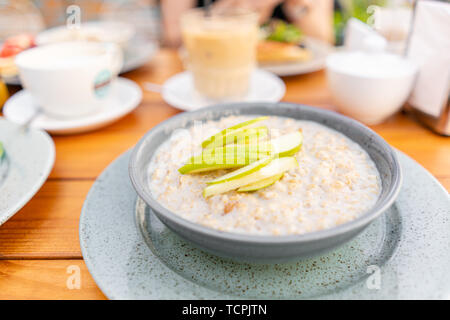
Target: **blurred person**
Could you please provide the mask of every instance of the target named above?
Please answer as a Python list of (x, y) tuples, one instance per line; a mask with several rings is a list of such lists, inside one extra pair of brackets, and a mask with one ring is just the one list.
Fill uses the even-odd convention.
[(198, 1), (194, 0), (161, 0), (161, 12), (162, 16), (163, 36), (163, 45), (173, 47), (181, 45), (181, 30), (180, 19), (183, 13), (192, 8), (195, 7)]
[(35, 34), (44, 29), (44, 21), (36, 5), (31, 0), (16, 0), (14, 1), (0, 1), (0, 43), (5, 41), (7, 38), (21, 34)]
[[(285, 20), (298, 26), (307, 35), (329, 42), (334, 42), (334, 37), (332, 21), (333, 17), (333, 0), (219, 0), (212, 3), (214, 9), (241, 8), (249, 9), (259, 13), (260, 17), (260, 23), (264, 23), (272, 17)], [(177, 46), (181, 44), (180, 19), (181, 15), (186, 11), (196, 6), (203, 6), (208, 1), (185, 0), (161, 0), (161, 5), (163, 28), (163, 44), (167, 46)]]
[(333, 11), (334, 5), (333, 0), (286, 0), (283, 4), (283, 11), (286, 16), (286, 20), (296, 25), (307, 35), (330, 43), (334, 43), (333, 16)]

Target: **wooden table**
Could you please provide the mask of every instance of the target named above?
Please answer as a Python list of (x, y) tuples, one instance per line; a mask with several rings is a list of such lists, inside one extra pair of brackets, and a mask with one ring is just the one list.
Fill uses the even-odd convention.
[[(160, 122), (180, 112), (165, 103), (158, 94), (144, 92), (143, 100), (138, 108), (131, 114), (116, 123), (95, 132), (69, 136), (55, 136), (56, 154), (55, 165), (47, 182), (28, 204), (0, 228), (0, 299), (101, 299), (105, 298), (94, 282), (85, 265), (80, 251), (78, 231), (79, 216), (85, 198), (95, 179), (109, 163), (136, 143), (144, 133)], [(392, 145), (412, 157), (427, 169), (449, 190), (450, 186), (450, 140), (432, 133), (421, 126), (404, 114), (397, 114), (383, 124), (371, 127)], [(287, 92), (283, 101), (303, 103), (323, 108), (334, 109), (326, 85), (324, 72), (317, 72), (312, 74), (285, 78)], [(182, 67), (175, 51), (161, 50), (153, 60), (143, 67), (124, 75), (140, 84), (146, 81), (162, 83), (169, 77), (181, 71)], [(69, 289), (66, 285), (71, 266), (79, 266), (81, 273), (81, 289)]]

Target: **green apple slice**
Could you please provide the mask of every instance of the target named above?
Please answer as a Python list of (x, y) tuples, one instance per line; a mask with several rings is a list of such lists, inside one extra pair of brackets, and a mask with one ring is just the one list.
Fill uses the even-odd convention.
[(182, 174), (193, 173), (209, 171), (224, 169), (239, 168), (243, 166), (245, 166), (245, 164), (241, 164), (240, 162), (245, 162), (245, 158), (244, 160), (237, 160), (236, 163), (225, 163), (221, 164), (211, 163), (202, 162), (198, 163), (187, 163), (179, 169), (178, 168), (178, 172)]
[(215, 148), (223, 146), (230, 144), (241, 144), (256, 143), (260, 139), (268, 136), (269, 129), (265, 126), (250, 128), (245, 128), (234, 130), (229, 130), (219, 135), (214, 136), (208, 140), (208, 144), (202, 143), (202, 148)]
[(298, 152), (301, 148), (303, 141), (303, 136), (301, 131), (295, 131), (297, 132), (290, 133), (271, 140), (271, 142), (273, 153), (279, 157), (291, 156)]
[(202, 147), (205, 148), (213, 142), (220, 141), (218, 140), (222, 141), (223, 137), (224, 136), (232, 134), (233, 131), (244, 130), (250, 126), (258, 122), (265, 120), (269, 118), (268, 116), (261, 116), (263, 117), (258, 117), (254, 119), (243, 122), (223, 130), (215, 135), (212, 136), (202, 142)]
[(273, 159), (271, 162), (255, 171), (243, 175), (238, 178), (224, 181), (223, 182), (210, 185), (203, 190), (203, 195), (206, 199), (211, 196), (227, 192), (268, 178), (285, 172), (298, 166), (297, 160), (293, 157), (282, 157), (284, 158)]
[(238, 192), (249, 192), (254, 191), (271, 186), (272, 185), (276, 182), (281, 179), (284, 174), (285, 173), (282, 173), (259, 181), (237, 189)]
[(229, 129), (233, 130), (235, 129), (239, 129), (245, 127), (247, 127), (261, 121), (266, 120), (270, 117), (267, 116), (262, 116), (240, 123), (228, 128)]
[(262, 159), (252, 163), (246, 166), (229, 173), (222, 176), (212, 181), (207, 182), (207, 183), (212, 185), (221, 183), (232, 180), (238, 179), (242, 177), (250, 174), (256, 171), (270, 163), (272, 159), (271, 157), (266, 157)]
[(2, 159), (4, 154), (4, 150), (2, 142), (0, 142), (0, 161)]
[(181, 167), (178, 171), (182, 174), (194, 173), (203, 172), (217, 170), (223, 169), (238, 168), (242, 167), (244, 165), (240, 164), (214, 164), (202, 163), (198, 164), (194, 163), (189, 163)]
[[(281, 157), (294, 155), (296, 153), (301, 149), (303, 138), (301, 131), (297, 131), (292, 133), (284, 135), (269, 141), (265, 140), (259, 140), (254, 143), (244, 144), (239, 145), (235, 144), (226, 145), (222, 147), (218, 147), (213, 150), (216, 152), (231, 154), (234, 152), (239, 153), (244, 153), (247, 155), (252, 155), (253, 157), (257, 154), (267, 155), (271, 154), (275, 157)], [(208, 147), (203, 151), (209, 153), (211, 149)]]
[(221, 169), (236, 168), (244, 166), (266, 157), (270, 156), (271, 145), (268, 145), (267, 151), (255, 151), (247, 145), (228, 145), (228, 146), (215, 149), (209, 148), (204, 150), (201, 155), (198, 155), (190, 158), (185, 165), (178, 170), (182, 174), (193, 173)]
[(239, 157), (242, 156), (257, 155), (255, 154), (261, 155), (265, 155), (267, 156), (271, 154), (273, 149), (272, 144), (267, 141), (261, 141), (260, 143), (250, 144), (230, 144), (225, 146), (221, 146), (216, 148), (209, 148), (203, 149), (202, 153), (203, 157), (207, 156), (206, 157), (214, 155), (219, 155), (219, 156), (227, 154), (228, 155), (232, 155), (234, 154)]
[(221, 169), (238, 168), (250, 164), (250, 157), (243, 154), (223, 154), (216, 156), (214, 153), (210, 154), (202, 153), (201, 155), (195, 156), (190, 159), (187, 163), (178, 170), (181, 174), (193, 173), (209, 171)]
[[(281, 136), (270, 141), (270, 144), (266, 141), (261, 141), (255, 145), (244, 145), (246, 146), (228, 145), (218, 152), (226, 152), (232, 155), (232, 151), (240, 150), (251, 157), (249, 163), (251, 163), (257, 159), (261, 159), (263, 155), (268, 155), (267, 152), (271, 150), (273, 157), (282, 157), (294, 155), (295, 153), (299, 151), (302, 145), (303, 137), (302, 132), (299, 131)], [(207, 183), (212, 184), (220, 183), (226, 180), (239, 178), (242, 174), (246, 174), (247, 167), (245, 167), (230, 173)], [(219, 148), (214, 150), (220, 150)]]
[[(253, 144), (231, 144), (215, 148), (210, 147), (203, 149), (202, 154), (203, 158), (213, 157), (211, 158), (217, 157), (218, 159), (225, 156), (233, 156), (240, 157), (250, 157), (252, 161), (251, 162), (258, 160), (265, 156), (269, 156), (272, 152), (272, 145), (268, 140)], [(187, 162), (192, 162), (195, 157), (193, 157)]]

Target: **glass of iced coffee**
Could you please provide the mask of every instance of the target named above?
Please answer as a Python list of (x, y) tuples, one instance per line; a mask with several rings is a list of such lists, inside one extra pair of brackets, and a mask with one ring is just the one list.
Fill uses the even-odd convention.
[(200, 9), (194, 9), (185, 13), (181, 20), (182, 35), (187, 54), (187, 67), (193, 74), (195, 89), (203, 96), (210, 99), (219, 100), (235, 99), (245, 96), (248, 91), (250, 76), (256, 62), (256, 47), (258, 39), (258, 17), (257, 13), (245, 10), (207, 11)]

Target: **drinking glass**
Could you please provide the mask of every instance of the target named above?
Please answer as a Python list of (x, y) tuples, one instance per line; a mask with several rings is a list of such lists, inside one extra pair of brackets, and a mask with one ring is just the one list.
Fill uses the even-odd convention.
[(250, 76), (256, 64), (256, 47), (258, 39), (258, 15), (254, 12), (244, 10), (208, 11), (204, 9), (193, 9), (183, 15), (181, 21), (182, 36), (187, 55), (187, 68), (192, 72), (195, 89), (202, 95), (210, 99), (219, 100), (231, 99), (243, 97), (248, 92)]

